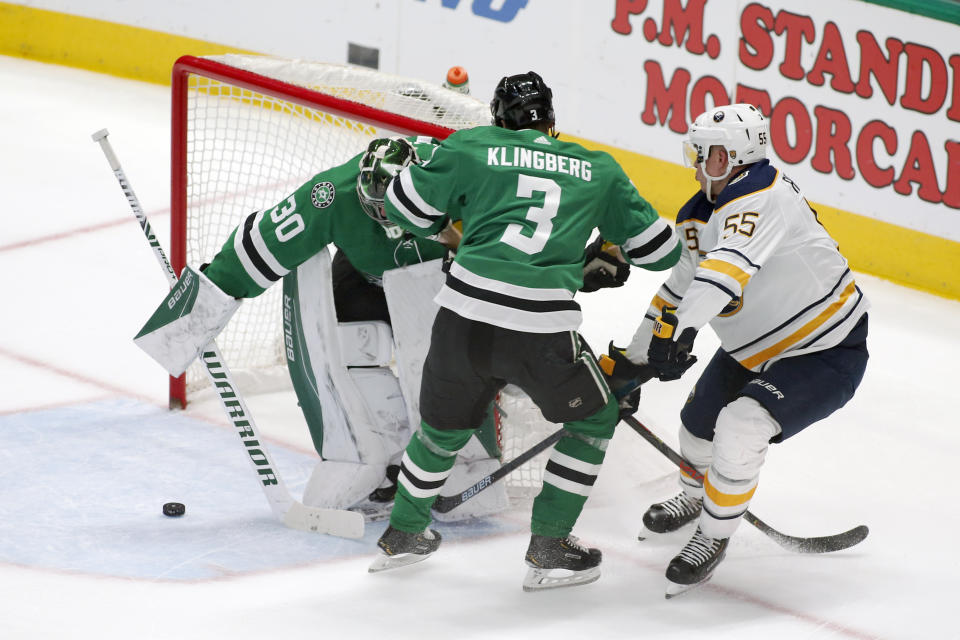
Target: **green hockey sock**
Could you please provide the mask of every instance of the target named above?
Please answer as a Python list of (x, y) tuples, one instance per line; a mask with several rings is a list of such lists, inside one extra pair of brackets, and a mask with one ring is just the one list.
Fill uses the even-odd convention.
[(394, 506), (390, 518), (390, 523), (395, 529), (411, 532), (422, 532), (432, 520), (430, 510), (451, 471), (456, 460), (456, 454), (467, 443), (474, 429), (452, 430), (437, 430), (422, 422), (421, 427), (408, 444), (402, 460)]
[(615, 401), (611, 400), (601, 411), (586, 420), (564, 425), (573, 434), (559, 440), (552, 450), (543, 475), (543, 489), (534, 501), (531, 528), (533, 534), (554, 537), (564, 537), (570, 533), (581, 512), (602, 465), (607, 447), (618, 419), (618, 409)]

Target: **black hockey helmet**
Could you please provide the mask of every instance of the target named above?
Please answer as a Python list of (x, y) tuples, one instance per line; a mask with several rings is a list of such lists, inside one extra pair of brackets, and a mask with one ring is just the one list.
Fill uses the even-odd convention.
[(490, 105), (492, 115), (497, 126), (515, 130), (528, 128), (535, 123), (547, 123), (552, 127), (555, 122), (551, 90), (537, 73), (532, 71), (502, 78), (495, 90)]
[(401, 170), (410, 164), (419, 164), (419, 159), (415, 147), (405, 138), (379, 138), (370, 142), (366, 151), (359, 161), (359, 172), (357, 180), (357, 195), (362, 208), (372, 218), (382, 224), (390, 224), (383, 215), (382, 208), (388, 184)]

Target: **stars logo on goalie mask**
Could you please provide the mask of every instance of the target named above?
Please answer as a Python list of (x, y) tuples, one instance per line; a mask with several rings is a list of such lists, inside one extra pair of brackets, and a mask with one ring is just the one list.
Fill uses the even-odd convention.
[(335, 195), (335, 187), (329, 180), (315, 184), (311, 192), (311, 200), (313, 205), (317, 208), (322, 209), (327, 207), (334, 201)]

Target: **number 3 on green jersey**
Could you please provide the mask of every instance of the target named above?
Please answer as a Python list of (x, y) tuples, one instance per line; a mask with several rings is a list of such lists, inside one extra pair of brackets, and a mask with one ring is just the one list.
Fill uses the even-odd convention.
[(529, 255), (533, 255), (542, 251), (553, 229), (553, 218), (557, 215), (561, 196), (561, 188), (554, 180), (547, 178), (518, 174), (517, 198), (532, 198), (535, 193), (544, 193), (543, 207), (533, 206), (529, 207), (525, 217), (536, 225), (531, 237), (523, 234), (524, 227), (519, 223), (510, 223), (499, 240)]

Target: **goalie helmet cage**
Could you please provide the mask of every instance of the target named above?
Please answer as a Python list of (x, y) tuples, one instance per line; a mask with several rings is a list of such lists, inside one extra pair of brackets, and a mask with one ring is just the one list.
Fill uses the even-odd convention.
[[(396, 135), (425, 135), (441, 139), (458, 129), (490, 123), (489, 105), (473, 97), (421, 81), (358, 67), (270, 57), (231, 54), (205, 57), (183, 56), (175, 62), (172, 74), (171, 221), (171, 263), (178, 275), (187, 263), (195, 267), (213, 258), (231, 232), (248, 214), (282, 200), (312, 176), (360, 153), (372, 138)], [(281, 287), (274, 286), (257, 298), (246, 300), (216, 341), (240, 388), (252, 392), (291, 386), (286, 370)], [(195, 362), (182, 377), (170, 379), (170, 407), (186, 407), (188, 394), (209, 385), (199, 364)], [(504, 453), (509, 456), (521, 443), (510, 436), (510, 425), (504, 425)], [(549, 424), (542, 429), (521, 429), (546, 434), (553, 427)]]

